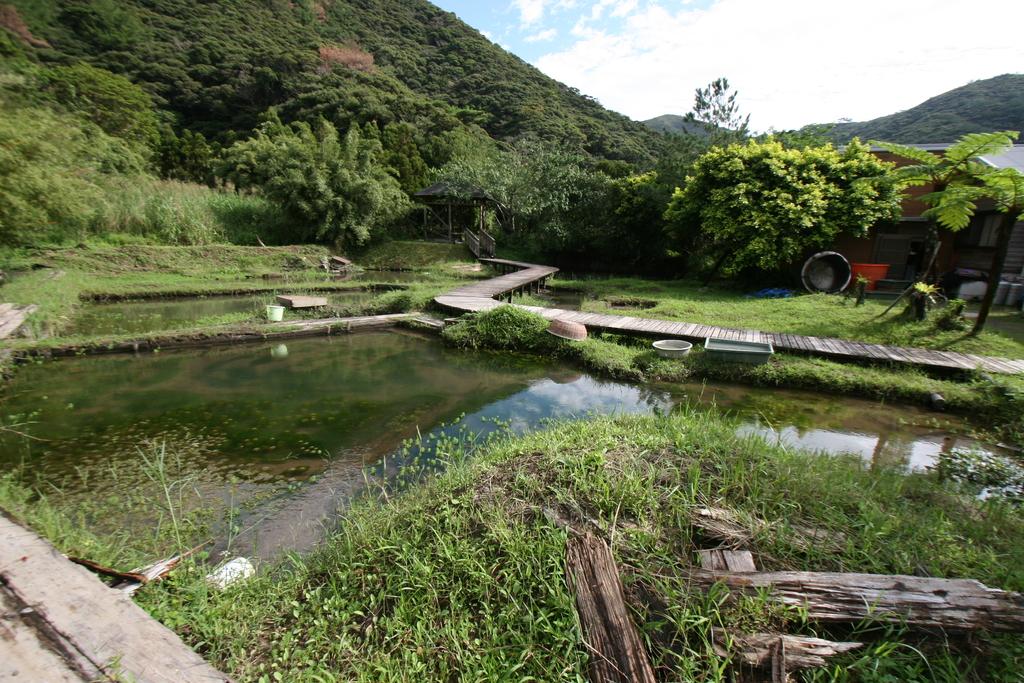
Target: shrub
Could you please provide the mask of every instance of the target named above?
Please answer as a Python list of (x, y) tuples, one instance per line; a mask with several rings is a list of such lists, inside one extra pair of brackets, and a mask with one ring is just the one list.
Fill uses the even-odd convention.
[(540, 353), (550, 352), (557, 347), (557, 339), (545, 333), (550, 322), (540, 316), (513, 306), (506, 305), (487, 311), (466, 316), (457, 323), (445, 329), (443, 335), (447, 342), (463, 348), (513, 350)]

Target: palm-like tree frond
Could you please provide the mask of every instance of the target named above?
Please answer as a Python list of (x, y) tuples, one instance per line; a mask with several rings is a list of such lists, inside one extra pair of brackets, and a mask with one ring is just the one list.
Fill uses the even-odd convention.
[(991, 196), (991, 192), (987, 187), (957, 185), (948, 187), (942, 191), (924, 195), (921, 199), (932, 206), (924, 215), (935, 220), (941, 225), (953, 231), (958, 231), (968, 226), (971, 218), (974, 214), (979, 200)]
[(955, 165), (962, 164), (981, 156), (1001, 153), (1011, 146), (1020, 134), (1016, 131), (1002, 131), (989, 133), (973, 133), (964, 135), (946, 150), (945, 155), (946, 159)]
[(1019, 216), (1024, 214), (1024, 174), (1012, 168), (1006, 168), (988, 173), (983, 179), (984, 184), (989, 193), (995, 200), (1001, 211), (1015, 213)]
[(938, 159), (935, 155), (929, 152), (909, 145), (872, 140), (868, 143), (873, 146), (878, 147), (895, 155), (906, 159), (918, 162), (922, 165), (934, 165)]

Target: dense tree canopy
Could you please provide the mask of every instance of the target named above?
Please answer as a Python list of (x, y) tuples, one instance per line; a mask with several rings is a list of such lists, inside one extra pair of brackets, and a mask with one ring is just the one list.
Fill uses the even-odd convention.
[(258, 129), (255, 137), (237, 143), (227, 150), (222, 174), (240, 189), (252, 189), (279, 203), (301, 224), (308, 225), (308, 233), (293, 237), (303, 240), (331, 241), (350, 246), (365, 243), (373, 233), (401, 214), (408, 206), (408, 199), (382, 162), (383, 150), (376, 140), (365, 138), (357, 127), (352, 127), (343, 138), (331, 123), (321, 120), (313, 126), (303, 122), (286, 125), (273, 116)]
[(877, 222), (892, 219), (898, 215), (900, 199), (895, 178), (887, 172), (891, 166), (871, 155), (867, 147), (855, 142), (840, 152), (831, 147), (787, 149), (777, 141), (755, 142), (713, 149), (697, 160), (684, 188), (675, 191), (665, 215), (680, 249), (708, 257), (729, 273), (751, 267), (772, 271), (800, 257), (805, 252), (831, 243), (841, 232), (863, 234)]

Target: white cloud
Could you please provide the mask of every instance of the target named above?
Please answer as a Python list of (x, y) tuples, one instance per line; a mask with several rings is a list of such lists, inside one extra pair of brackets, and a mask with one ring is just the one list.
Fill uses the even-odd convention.
[[(708, 9), (669, 9), (655, 1), (638, 10), (632, 0), (597, 0), (571, 31), (579, 39), (566, 49), (540, 57), (536, 65), (548, 74), (601, 100), (609, 107), (638, 119), (691, 110), (694, 89), (724, 75), (740, 93), (739, 101), (757, 129), (798, 127), (807, 123), (833, 121), (846, 116), (858, 121), (912, 107), (929, 97), (974, 80), (1019, 70), (1024, 62), (1024, 45), (1015, 31), (991, 31), (991, 17), (998, 16), (1003, 27), (1024, 24), (1024, 3), (999, 0), (974, 0), (967, 12), (961, 0), (861, 0), (855, 5), (829, 0), (717, 0)], [(629, 14), (615, 29), (591, 27), (590, 22), (607, 12)]]
[(524, 38), (524, 41), (530, 43), (552, 41), (558, 34), (557, 29), (549, 28), (528, 36)]
[(546, 0), (513, 0), (513, 5), (519, 12), (521, 21), (523, 25), (531, 25), (541, 20), (545, 11)]

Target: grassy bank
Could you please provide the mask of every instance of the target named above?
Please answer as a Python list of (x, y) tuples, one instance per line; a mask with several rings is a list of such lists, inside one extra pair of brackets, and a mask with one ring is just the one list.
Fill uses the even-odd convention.
[(561, 358), (597, 374), (617, 379), (648, 382), (674, 382), (711, 380), (765, 387), (786, 387), (918, 405), (930, 405), (932, 393), (939, 393), (945, 398), (947, 410), (970, 417), (977, 425), (995, 430), (1001, 438), (1016, 442), (1024, 436), (1024, 379), (1013, 377), (988, 378), (971, 374), (943, 378), (935, 377), (913, 367), (865, 366), (777, 353), (767, 365), (753, 366), (712, 362), (698, 348), (681, 360), (662, 359), (643, 341), (615, 335), (599, 335), (577, 343), (565, 342), (545, 333), (548, 321), (528, 312), (506, 306), (485, 313), (470, 315), (444, 331), (445, 341), (458, 347), (503, 349)]
[[(1024, 359), (1024, 338), (995, 325), (976, 337), (968, 336), (965, 330), (948, 330), (938, 327), (934, 319), (921, 322), (911, 321), (900, 314), (904, 307), (900, 305), (887, 315), (882, 315), (891, 302), (882, 300), (869, 300), (862, 306), (855, 306), (853, 300), (838, 296), (801, 294), (792, 298), (766, 299), (747, 298), (747, 292), (719, 287), (703, 287), (690, 281), (661, 281), (630, 278), (615, 278), (602, 280), (556, 281), (552, 287), (582, 290), (586, 295), (582, 310), (757, 330), (770, 332), (829, 337), (902, 346), (918, 347)], [(749, 291), (758, 290), (759, 286), (751, 285)]]
[[(265, 292), (268, 297), (281, 292), (348, 290), (379, 284), (371, 272), (355, 282), (326, 278), (319, 261), (330, 253), (327, 248), (315, 246), (271, 247), (242, 247), (227, 245), (196, 247), (173, 247), (137, 245), (117, 247), (98, 245), (73, 248), (8, 251), (0, 254), (0, 267), (13, 275), (10, 282), (0, 287), (0, 301), (38, 305), (39, 309), (28, 321), (28, 334), (32, 338), (64, 337), (77, 311), (86, 301), (174, 296), (202, 296), (235, 293)], [(471, 260), (457, 261), (451, 245), (429, 244), (427, 250), (436, 256), (439, 246), (454, 259), (421, 272), (420, 281), (411, 286), (404, 310), (398, 295), (385, 296), (365, 310), (352, 311), (352, 315), (408, 310), (413, 306), (421, 306), (461, 278), (473, 276)], [(205, 327), (213, 323), (244, 322), (236, 317), (192, 326)]]
[[(769, 598), (734, 598), (719, 590), (706, 593), (692, 587), (686, 574), (700, 548), (719, 544), (693, 524), (695, 510), (709, 505), (727, 510), (751, 535), (746, 543), (761, 568), (881, 572), (976, 578), (993, 587), (1024, 589), (1024, 518), (1019, 510), (999, 500), (979, 501), (972, 491), (929, 475), (865, 469), (860, 460), (807, 455), (736, 434), (732, 423), (705, 412), (656, 417), (607, 418), (558, 425), (547, 431), (487, 444), (468, 460), (463, 445), (451, 441), (443, 455), (454, 464), (446, 473), (397, 495), (358, 502), (318, 552), (265, 568), (256, 579), (219, 594), (203, 585), (201, 567), (185, 567), (168, 582), (148, 587), (138, 597), (144, 606), (212, 661), (240, 680), (584, 680), (588, 658), (564, 576), (566, 525), (598, 534), (611, 544), (625, 581), (629, 605), (662, 680), (726, 681), (731, 673), (710, 645), (710, 628), (730, 628), (746, 632), (776, 630), (865, 642), (867, 647), (802, 680), (857, 681), (1012, 681), (1024, 652), (1019, 639), (981, 634), (966, 641), (868, 623), (830, 629), (807, 620), (800, 611), (773, 606)], [(806, 543), (806, 527), (825, 531), (835, 543)]]

